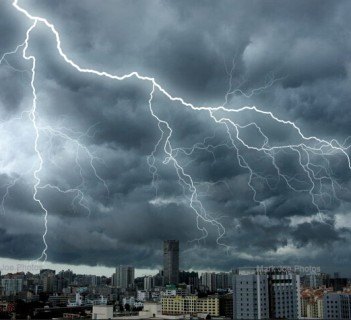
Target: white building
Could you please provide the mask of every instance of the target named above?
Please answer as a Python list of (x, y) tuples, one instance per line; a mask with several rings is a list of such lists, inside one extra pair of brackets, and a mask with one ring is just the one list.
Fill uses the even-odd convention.
[(351, 319), (351, 293), (327, 293), (323, 299), (324, 304), (323, 308), (324, 310), (324, 314), (323, 319)]
[(306, 306), (306, 317), (310, 319), (315, 318), (322, 319), (324, 318), (323, 309), (323, 299), (318, 298), (313, 301), (308, 302)]
[(144, 279), (144, 290), (147, 291), (151, 291), (154, 287), (154, 277), (152, 276), (145, 276)]
[(239, 275), (234, 276), (233, 283), (233, 291), (234, 307), (233, 305), (234, 314), (233, 312), (234, 319), (264, 319), (269, 318), (268, 284), (268, 280), (266, 275), (253, 274), (249, 275)]
[(133, 309), (136, 299), (133, 297), (125, 297), (122, 299), (122, 303), (124, 307), (127, 305), (129, 305), (131, 309), (132, 307)]
[(92, 319), (104, 319), (104, 320), (113, 318), (113, 306), (111, 305), (95, 305), (93, 306), (92, 315)]
[(165, 289), (165, 291), (161, 292), (161, 295), (162, 297), (167, 296), (176, 296), (177, 294), (177, 289), (175, 288), (173, 289)]
[(143, 311), (140, 311), (139, 313), (139, 317), (144, 318), (149, 318), (154, 317), (152, 318), (158, 317), (162, 317), (162, 307), (160, 303), (156, 303), (148, 302), (144, 304), (144, 306)]
[(239, 269), (233, 279), (233, 295), (234, 319), (261, 319), (274, 318), (297, 319), (301, 317), (300, 302), (300, 276), (292, 272), (276, 270), (259, 271), (253, 268), (246, 268), (244, 269)]
[(137, 300), (141, 301), (145, 301), (149, 299), (149, 292), (144, 290), (138, 290), (137, 293)]
[(156, 291), (152, 291), (154, 292), (151, 292), (151, 300), (154, 301), (160, 301), (161, 297), (161, 293)]
[(124, 307), (127, 305), (131, 306), (130, 307), (130, 309), (143, 307), (143, 302), (138, 300), (133, 297), (125, 297), (122, 299), (122, 303)]

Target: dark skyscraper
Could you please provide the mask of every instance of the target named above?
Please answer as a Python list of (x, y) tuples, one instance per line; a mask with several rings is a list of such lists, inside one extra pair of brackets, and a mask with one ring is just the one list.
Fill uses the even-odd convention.
[(170, 284), (178, 284), (179, 280), (179, 241), (177, 240), (165, 240), (164, 243), (164, 283), (165, 285)]

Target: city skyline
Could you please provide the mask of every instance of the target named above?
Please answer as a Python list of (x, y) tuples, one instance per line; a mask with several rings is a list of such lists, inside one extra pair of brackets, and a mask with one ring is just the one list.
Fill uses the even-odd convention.
[[(48, 262), (45, 265), (41, 264), (34, 264), (30, 261), (13, 260), (7, 259), (2, 259), (2, 264), (0, 264), (0, 273), (3, 275), (10, 273), (25, 272), (23, 273), (29, 272), (35, 274), (39, 273), (43, 269), (50, 269), (54, 270), (58, 273), (64, 270), (71, 270), (76, 274), (89, 275), (93, 275), (109, 277), (113, 276), (117, 267), (109, 268), (102, 266), (84, 266), (78, 265), (78, 266), (66, 264), (55, 264)], [(233, 265), (233, 267), (229, 269), (186, 269), (181, 266), (179, 267), (179, 271), (197, 272), (200, 274), (204, 273), (223, 272), (231, 272), (239, 268), (243, 268), (256, 269), (262, 272), (266, 272), (271, 270), (278, 269), (284, 271), (298, 272), (300, 274), (314, 274), (325, 273), (334, 276), (336, 275), (344, 277), (350, 277), (349, 273), (340, 272), (340, 268), (336, 268), (325, 269), (318, 266), (294, 264), (296, 265), (273, 265), (266, 264), (264, 265), (255, 265), (237, 266)], [(161, 263), (159, 269), (145, 269), (135, 268), (135, 277), (155, 276), (156, 275), (163, 271), (163, 266)]]
[[(184, 271), (179, 274), (181, 279), (178, 284), (167, 285), (169, 276), (159, 274), (153, 277), (148, 276), (134, 279), (134, 266), (118, 266), (115, 273), (110, 278), (76, 274), (70, 270), (63, 270), (57, 273), (53, 270), (45, 269), (36, 274), (24, 273), (1, 275), (0, 292), (0, 313), (2, 318), (7, 319), (13, 317), (41, 319), (76, 317), (87, 319), (144, 319), (148, 318), (169, 319), (183, 319), (187, 316), (197, 316), (203, 319), (202, 315), (220, 316), (222, 320), (239, 319), (274, 319), (278, 318), (297, 319), (350, 319), (349, 311), (351, 299), (350, 279), (344, 278), (336, 271), (333, 276), (323, 273), (318, 273), (305, 275), (295, 271), (288, 266), (277, 266), (235, 269), (230, 272), (209, 272), (201, 273)], [(167, 240), (165, 244), (166, 251), (173, 250), (172, 255), (179, 250), (176, 242)]]
[(296, 265), (319, 267), (326, 272), (337, 270), (345, 276), (351, 276), (351, 192), (351, 107), (351, 63), (350, 22), (346, 13), (351, 11), (350, 2), (307, 1), (267, 1), (257, 4), (253, 1), (136, 1), (72, 2), (70, 1), (1, 1), (0, 92), (0, 265), (29, 263), (68, 267), (87, 270), (94, 266), (106, 272), (120, 265), (130, 265), (153, 273), (162, 268), (164, 255), (162, 241), (175, 238), (181, 243), (180, 266), (182, 270), (225, 271), (244, 266)]

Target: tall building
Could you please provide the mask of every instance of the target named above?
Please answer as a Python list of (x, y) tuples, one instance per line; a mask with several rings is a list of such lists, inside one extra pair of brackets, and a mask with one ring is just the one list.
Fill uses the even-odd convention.
[(309, 302), (306, 307), (306, 317), (310, 319), (322, 319), (324, 318), (323, 309), (323, 298), (316, 298), (316, 300), (312, 301)]
[(268, 319), (269, 317), (268, 281), (266, 275), (256, 274), (242, 274), (238, 273), (240, 274), (234, 276), (233, 283), (233, 319)]
[(180, 272), (179, 273), (179, 283), (184, 283), (190, 286), (191, 293), (195, 293), (196, 292), (194, 291), (199, 289), (199, 279), (198, 272), (192, 271), (191, 272), (187, 271), (182, 271)]
[(11, 295), (15, 295), (20, 292), (22, 291), (23, 285), (23, 279), (13, 278), (6, 278), (1, 280), (1, 286), (3, 291), (6, 296)]
[(206, 288), (206, 292), (207, 291), (213, 292), (217, 290), (217, 281), (216, 274), (213, 272), (205, 272), (201, 274), (201, 285), (202, 285)]
[(179, 280), (179, 241), (177, 240), (165, 240), (164, 243), (164, 268), (163, 272), (164, 276), (164, 285), (171, 284), (178, 284)]
[(325, 288), (313, 289), (315, 288), (305, 288), (301, 290), (301, 299), (300, 297), (301, 303), (300, 302), (301, 308), (301, 317), (307, 317), (308, 319), (315, 318), (323, 319), (323, 297), (326, 290)]
[(144, 279), (144, 290), (147, 291), (151, 291), (154, 287), (154, 277), (152, 276), (145, 276)]
[(43, 269), (41, 270), (40, 271), (40, 275), (41, 283), (43, 286), (43, 292), (48, 292), (52, 293), (54, 289), (55, 280), (56, 280), (55, 274), (56, 272), (55, 270), (47, 269)]
[(311, 274), (307, 274), (302, 277), (301, 278), (301, 285), (306, 288), (320, 288), (318, 287), (322, 286), (322, 277), (320, 273), (309, 273)]
[(223, 294), (218, 296), (219, 300), (219, 311), (220, 315), (226, 317), (230, 319), (233, 319), (233, 294), (231, 293), (226, 293), (228, 294)]
[(323, 319), (351, 319), (351, 293), (329, 293), (324, 295), (323, 302), (323, 313), (324, 311)]
[(135, 271), (134, 267), (130, 266), (122, 266), (122, 265), (116, 268), (116, 269), (114, 285), (118, 288), (125, 289), (132, 288), (134, 285)]
[(254, 269), (239, 269), (233, 280), (233, 299), (234, 319), (274, 319), (278, 318), (291, 319), (299, 319), (301, 314), (300, 305), (300, 280), (299, 275), (294, 272), (276, 269), (272, 270), (258, 270)]
[(221, 272), (216, 274), (216, 285), (217, 289), (227, 289), (231, 287), (229, 284), (232, 279), (232, 277), (231, 273), (223, 272)]
[(163, 286), (163, 271), (160, 271), (159, 273), (154, 276), (153, 277), (153, 283), (154, 287), (159, 287)]

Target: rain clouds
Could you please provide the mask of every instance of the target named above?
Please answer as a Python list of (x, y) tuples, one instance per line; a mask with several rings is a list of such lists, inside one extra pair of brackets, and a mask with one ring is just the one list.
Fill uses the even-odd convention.
[[(182, 249), (182, 268), (227, 270), (235, 266), (265, 264), (311, 264), (334, 270), (341, 263), (350, 264), (350, 192), (351, 172), (348, 158), (350, 151), (351, 92), (350, 3), (346, 1), (284, 1), (246, 2), (232, 1), (64, 1), (23, 1), (18, 3), (33, 15), (45, 17), (59, 31), (63, 51), (79, 66), (121, 75), (133, 72), (155, 79), (170, 95), (180, 97), (200, 109), (195, 110), (176, 101), (172, 101), (156, 88), (151, 97), (152, 83), (133, 77), (120, 81), (79, 72), (66, 63), (58, 53), (54, 35), (44, 24), (38, 23), (31, 33), (26, 54), (36, 58), (35, 83), (37, 98), (36, 122), (39, 135), (37, 140), (32, 120), (31, 61), (22, 58), (23, 47), (3, 59), (0, 68), (0, 160), (0, 193), (1, 207), (0, 258), (31, 259), (40, 256), (43, 249), (44, 212), (33, 198), (34, 186), (38, 183), (38, 197), (48, 211), (48, 260), (57, 263), (113, 266), (121, 264), (131, 264), (141, 268), (159, 268), (161, 264), (161, 247), (163, 239), (180, 239)], [(23, 42), (32, 21), (16, 10), (9, 1), (3, 1), (0, 12), (0, 55), (12, 51)], [(208, 107), (224, 106), (229, 109), (248, 108), (240, 112), (208, 111)], [(270, 149), (288, 145), (294, 147)], [(36, 142), (40, 158), (35, 151)]]

